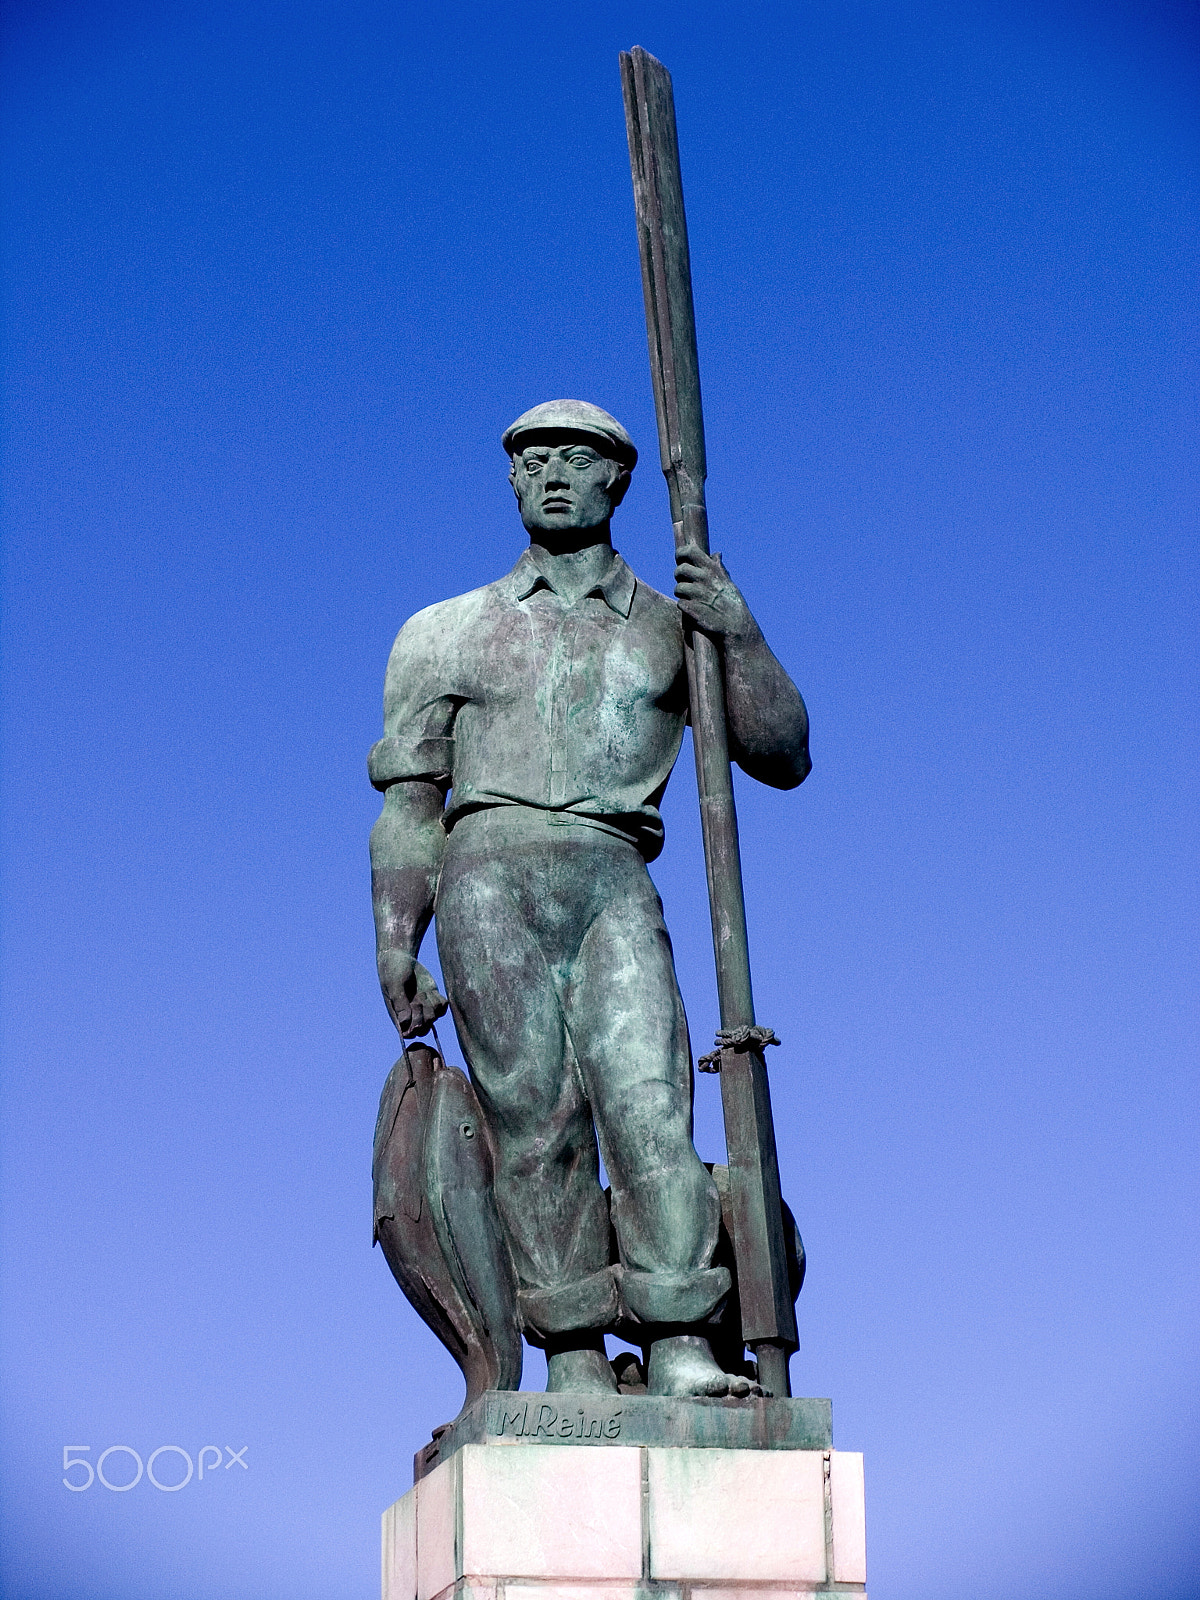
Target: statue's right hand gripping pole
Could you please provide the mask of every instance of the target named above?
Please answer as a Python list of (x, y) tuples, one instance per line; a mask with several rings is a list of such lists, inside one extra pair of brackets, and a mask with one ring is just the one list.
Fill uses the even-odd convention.
[[(720, 1071), (734, 1217), (734, 1239), (744, 1338), (755, 1352), (763, 1386), (775, 1395), (789, 1395), (788, 1359), (798, 1342), (788, 1275), (776, 1143), (760, 1032), (755, 1026), (737, 822), (729, 757), (722, 664), (716, 641), (684, 621), (691, 716), (723, 1036), (738, 1042), (721, 1044)], [(671, 77), (665, 67), (641, 48), (620, 57), (661, 459), (669, 489), (676, 550), (689, 543), (709, 550), (705, 493), (706, 462), (690, 265)]]

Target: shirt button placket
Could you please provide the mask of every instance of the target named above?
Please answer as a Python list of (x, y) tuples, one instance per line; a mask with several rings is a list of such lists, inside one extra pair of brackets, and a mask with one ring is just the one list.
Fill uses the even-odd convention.
[(572, 609), (565, 616), (561, 625), (555, 662), (555, 674), (552, 697), (551, 725), (550, 806), (562, 806), (567, 798), (570, 767), (568, 757), (568, 725), (575, 640), (578, 622), (577, 613)]

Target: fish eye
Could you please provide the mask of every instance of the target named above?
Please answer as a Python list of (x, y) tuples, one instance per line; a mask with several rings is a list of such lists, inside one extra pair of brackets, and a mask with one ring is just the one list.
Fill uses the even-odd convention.
[(475, 1136), (475, 1129), (473, 1124), (468, 1121), (464, 1121), (460, 1126), (460, 1131), (465, 1139), (472, 1140)]

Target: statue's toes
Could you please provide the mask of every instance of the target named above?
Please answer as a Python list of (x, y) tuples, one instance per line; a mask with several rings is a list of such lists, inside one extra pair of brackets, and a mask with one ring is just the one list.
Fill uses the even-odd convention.
[(727, 1375), (718, 1371), (713, 1373), (706, 1374), (694, 1392), (705, 1397), (722, 1398), (728, 1395), (731, 1391), (730, 1386), (732, 1381)]
[(728, 1396), (736, 1398), (744, 1398), (750, 1395), (753, 1390), (749, 1379), (742, 1375), (728, 1375)]
[(722, 1398), (728, 1394), (729, 1377), (713, 1366), (697, 1364), (689, 1364), (677, 1368), (668, 1374), (658, 1373), (659, 1383), (649, 1392), (677, 1398)]

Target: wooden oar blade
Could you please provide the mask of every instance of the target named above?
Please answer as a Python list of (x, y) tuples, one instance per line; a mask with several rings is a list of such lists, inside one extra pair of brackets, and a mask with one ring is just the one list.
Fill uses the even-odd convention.
[[(706, 459), (689, 251), (671, 76), (664, 65), (637, 46), (620, 58), (637, 219), (649, 346), (663, 471), (672, 485), (673, 511), (678, 522), (681, 505), (702, 504)], [(675, 480), (679, 479), (679, 501), (676, 505)]]
[[(676, 545), (709, 546), (704, 490), (706, 460), (689, 252), (671, 79), (666, 67), (639, 47), (620, 57), (638, 231), (651, 367), (663, 470), (669, 486)], [(765, 1385), (778, 1396), (789, 1393), (787, 1359), (797, 1340), (782, 1226), (777, 1157), (768, 1086), (760, 1054), (723, 1049), (723, 1100), (729, 1153), (734, 1239), (745, 1326)], [(701, 630), (685, 624), (685, 648), (722, 1029), (753, 1028), (754, 1015), (736, 816), (729, 760), (722, 665), (717, 643)]]

